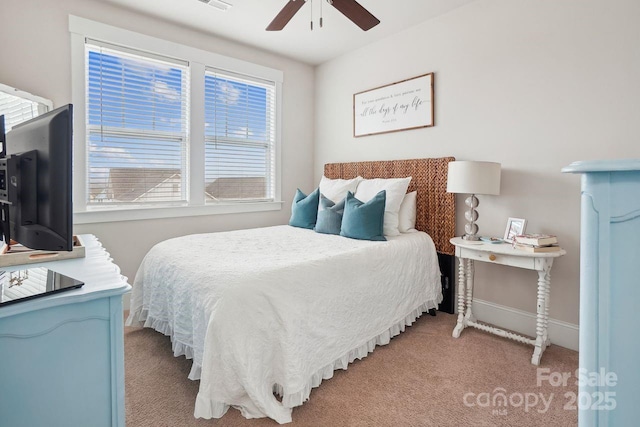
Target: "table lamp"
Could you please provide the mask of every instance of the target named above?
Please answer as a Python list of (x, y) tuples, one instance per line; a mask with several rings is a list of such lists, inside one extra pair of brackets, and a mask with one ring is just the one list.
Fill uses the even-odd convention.
[(463, 239), (472, 241), (479, 240), (478, 231), (478, 227), (475, 223), (479, 216), (476, 209), (479, 204), (476, 194), (493, 195), (499, 195), (500, 191), (500, 184), (501, 164), (493, 162), (465, 161), (454, 161), (448, 163), (448, 169), (447, 192), (456, 193), (471, 194), (464, 202), (469, 209), (465, 213), (465, 217), (467, 221), (465, 225), (465, 232)]

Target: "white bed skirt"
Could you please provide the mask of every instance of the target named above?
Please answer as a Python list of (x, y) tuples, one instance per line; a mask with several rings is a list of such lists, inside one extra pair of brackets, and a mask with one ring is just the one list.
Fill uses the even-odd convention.
[[(291, 422), (291, 411), (286, 411), (287, 408), (293, 408), (301, 405), (308, 400), (312, 389), (318, 387), (324, 380), (332, 378), (335, 370), (347, 370), (349, 364), (356, 360), (360, 360), (366, 357), (375, 350), (375, 347), (389, 344), (391, 339), (405, 331), (406, 326), (410, 326), (424, 313), (432, 309), (436, 309), (442, 301), (442, 296), (438, 300), (426, 302), (413, 310), (401, 320), (390, 327), (385, 331), (350, 351), (330, 364), (317, 371), (308, 381), (304, 390), (291, 394), (283, 394), (284, 390), (280, 385), (276, 384), (272, 390), (282, 397), (282, 405), (285, 410), (283, 418), (275, 419), (278, 423), (283, 424)], [(229, 408), (227, 404), (216, 402), (198, 396), (194, 416), (198, 418), (220, 418), (225, 415)], [(149, 327), (172, 338), (171, 328), (167, 321), (158, 321), (151, 319), (145, 311), (139, 309), (138, 313), (132, 313), (127, 321), (127, 325)], [(175, 357), (184, 356), (188, 359), (193, 359), (193, 351), (191, 347), (172, 339), (172, 349)], [(188, 377), (192, 380), (200, 380), (201, 367), (194, 362)], [(265, 415), (252, 416), (248, 413), (244, 413), (240, 407), (243, 416), (247, 418), (259, 418)]]

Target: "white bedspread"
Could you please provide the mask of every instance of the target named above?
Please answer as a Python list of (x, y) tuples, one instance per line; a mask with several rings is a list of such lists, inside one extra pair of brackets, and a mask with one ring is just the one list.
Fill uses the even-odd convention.
[[(184, 355), (195, 360), (189, 378), (201, 380), (194, 416), (203, 418), (222, 417), (230, 406), (238, 408), (246, 418), (269, 417), (281, 423), (291, 422), (291, 408), (306, 401), (312, 388), (355, 359), (364, 357), (377, 345), (386, 344), (424, 311), (436, 307), (442, 299), (437, 255), (431, 238), (422, 231), (389, 238), (387, 242), (360, 241), (288, 226), (277, 226), (258, 229), (186, 236), (157, 244), (146, 256), (135, 278), (131, 301), (131, 312), (127, 324), (144, 324), (172, 337), (174, 355)], [(273, 396), (274, 389), (282, 395), (282, 404)]]

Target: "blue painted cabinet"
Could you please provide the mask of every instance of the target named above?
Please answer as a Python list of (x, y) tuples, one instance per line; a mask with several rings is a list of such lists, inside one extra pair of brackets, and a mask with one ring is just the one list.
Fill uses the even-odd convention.
[(637, 425), (640, 413), (640, 337), (636, 328), (637, 310), (640, 306), (640, 276), (637, 271), (640, 264), (640, 160), (602, 161), (576, 162), (565, 168), (563, 172), (582, 173), (580, 283), (580, 317), (579, 392), (577, 404), (579, 408), (579, 426), (626, 426)]
[(0, 426), (24, 427), (124, 426), (124, 361), (122, 295), (131, 288), (125, 278), (94, 236), (82, 235), (82, 240), (86, 247), (86, 258), (29, 265), (29, 268), (43, 266), (86, 282), (81, 289), (6, 306), (0, 308)]

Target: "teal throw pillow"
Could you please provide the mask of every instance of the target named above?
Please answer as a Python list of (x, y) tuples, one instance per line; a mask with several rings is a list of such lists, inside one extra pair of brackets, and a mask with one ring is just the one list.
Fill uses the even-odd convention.
[(336, 204), (331, 200), (322, 194), (320, 194), (319, 208), (317, 217), (317, 221), (314, 230), (319, 233), (340, 235), (341, 226), (346, 198)]
[(386, 198), (386, 191), (383, 190), (378, 193), (372, 199), (365, 203), (359, 200), (350, 192), (347, 193), (340, 235), (346, 237), (363, 240), (387, 241), (383, 234), (384, 213)]
[(292, 205), (292, 212), (289, 225), (302, 228), (313, 229), (316, 222), (318, 211), (319, 197), (320, 193), (318, 189), (306, 196), (300, 189), (297, 189)]

